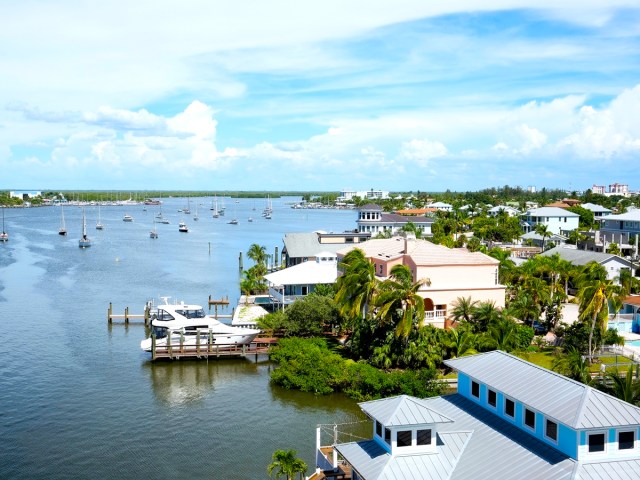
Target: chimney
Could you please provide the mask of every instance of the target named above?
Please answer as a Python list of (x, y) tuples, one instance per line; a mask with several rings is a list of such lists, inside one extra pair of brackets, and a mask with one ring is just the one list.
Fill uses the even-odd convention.
[(404, 252), (405, 254), (409, 254), (411, 249), (412, 251), (413, 249), (416, 241), (416, 237), (414, 233), (406, 232), (404, 234)]

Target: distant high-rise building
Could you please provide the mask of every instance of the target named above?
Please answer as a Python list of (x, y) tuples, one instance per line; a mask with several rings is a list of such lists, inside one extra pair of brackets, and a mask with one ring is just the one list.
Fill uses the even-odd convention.
[(615, 183), (609, 185), (609, 193), (614, 194), (621, 195), (625, 195), (625, 196), (629, 193), (629, 189), (627, 185)]
[(596, 194), (600, 194), (602, 195), (606, 193), (606, 187), (603, 185), (595, 185), (595, 183), (592, 187), (592, 193)]

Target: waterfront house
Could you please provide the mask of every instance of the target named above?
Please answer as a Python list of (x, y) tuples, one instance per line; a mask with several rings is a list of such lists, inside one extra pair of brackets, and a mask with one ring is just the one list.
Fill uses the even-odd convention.
[(393, 266), (401, 264), (407, 265), (411, 270), (414, 283), (420, 279), (428, 279), (431, 284), (422, 286), (417, 293), (424, 298), (426, 315), (425, 322), (444, 328), (446, 316), (459, 297), (471, 297), (472, 300), (493, 302), (499, 309), (505, 306), (505, 286), (500, 284), (498, 280), (499, 261), (480, 252), (470, 252), (465, 248), (450, 248), (423, 240), (416, 239), (412, 234), (385, 239), (373, 239), (357, 246), (345, 247), (337, 252), (339, 263), (352, 248), (360, 248), (369, 260), (374, 264), (377, 276), (382, 280), (388, 277)]
[(446, 365), (458, 372), (457, 393), (425, 399), (401, 396), (361, 403), (360, 407), (371, 420), (371, 439), (335, 444), (322, 448), (320, 429), (316, 433), (317, 465), (316, 478), (331, 477), (336, 473), (348, 472), (353, 480), (437, 479), (466, 480), (488, 479), (501, 480), (640, 479), (640, 408), (500, 350), (445, 361)]
[(337, 278), (337, 257), (335, 252), (326, 252), (317, 254), (315, 260), (305, 262), (280, 270), (264, 275), (269, 289), (269, 294), (273, 303), (277, 305), (288, 305), (292, 303), (297, 299), (305, 296), (313, 292), (318, 285), (330, 285), (334, 284)]
[(535, 230), (536, 226), (540, 224), (546, 225), (548, 231), (552, 233), (565, 235), (579, 227), (579, 215), (575, 213), (556, 207), (542, 207), (527, 210), (521, 217), (521, 225), (525, 233)]
[(369, 233), (374, 236), (378, 234), (395, 234), (401, 230), (409, 222), (413, 223), (418, 230), (424, 235), (431, 235), (431, 227), (435, 219), (429, 217), (411, 216), (404, 216), (394, 213), (385, 213), (381, 207), (375, 204), (368, 204), (358, 209), (357, 230), (362, 233)]
[(283, 241), (284, 245), (282, 252), (283, 259), (282, 262), (287, 268), (308, 261), (315, 261), (318, 254), (329, 252), (334, 253), (338, 250), (349, 244), (358, 244), (371, 238), (371, 233), (364, 232), (350, 231), (339, 233), (318, 231), (314, 232), (290, 233), (285, 234)]

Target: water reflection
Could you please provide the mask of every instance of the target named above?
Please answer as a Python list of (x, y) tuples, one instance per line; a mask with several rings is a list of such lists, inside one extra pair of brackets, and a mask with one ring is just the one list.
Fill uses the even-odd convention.
[(249, 375), (257, 372), (258, 364), (246, 359), (218, 359), (209, 361), (204, 360), (184, 361), (146, 362), (141, 366), (148, 373), (154, 396), (160, 404), (170, 407), (181, 406), (202, 403), (208, 396), (213, 394), (216, 386), (235, 379), (239, 375)]

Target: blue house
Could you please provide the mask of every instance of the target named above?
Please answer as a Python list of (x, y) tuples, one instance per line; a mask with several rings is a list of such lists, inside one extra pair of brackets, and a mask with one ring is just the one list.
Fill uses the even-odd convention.
[(354, 480), (432, 479), (640, 479), (640, 408), (568, 378), (501, 351), (495, 351), (446, 361), (448, 366), (458, 371), (458, 393), (425, 399), (403, 396), (361, 403), (362, 410), (373, 422), (372, 439), (333, 445), (334, 456), (318, 455), (318, 478), (347, 473)]

